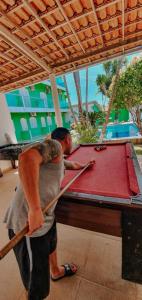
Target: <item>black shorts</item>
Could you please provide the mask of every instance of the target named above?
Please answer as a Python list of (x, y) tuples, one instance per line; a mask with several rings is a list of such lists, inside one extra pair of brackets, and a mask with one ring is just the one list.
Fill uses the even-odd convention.
[[(52, 227), (47, 234), (40, 237), (28, 238), (30, 237), (25, 237), (14, 247), (14, 251), (19, 267), (22, 280), (26, 290), (28, 291), (28, 300), (41, 300), (48, 296), (50, 288), (50, 273), (49, 256), (56, 248), (57, 243), (57, 239), (56, 222), (55, 222)], [(9, 229), (9, 238), (11, 239), (15, 235), (13, 230)]]

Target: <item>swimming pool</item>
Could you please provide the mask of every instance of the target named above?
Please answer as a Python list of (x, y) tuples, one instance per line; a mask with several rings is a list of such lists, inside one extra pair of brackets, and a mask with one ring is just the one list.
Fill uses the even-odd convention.
[(106, 133), (106, 139), (113, 139), (129, 137), (135, 137), (140, 136), (140, 135), (139, 131), (135, 123), (129, 122), (131, 123), (114, 124), (110, 124), (107, 126)]

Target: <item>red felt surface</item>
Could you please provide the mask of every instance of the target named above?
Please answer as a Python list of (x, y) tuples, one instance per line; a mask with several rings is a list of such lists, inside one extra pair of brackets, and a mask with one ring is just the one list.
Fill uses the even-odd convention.
[[(133, 193), (139, 192), (139, 190), (135, 173), (134, 168), (128, 169), (126, 147), (125, 143), (120, 145), (107, 145), (106, 149), (99, 152), (95, 151), (93, 146), (82, 146), (74, 152), (68, 157), (68, 160), (73, 160), (81, 162), (86, 164), (89, 160), (96, 159), (96, 164), (92, 168), (85, 171), (70, 187), (67, 191), (85, 193), (90, 194), (94, 194), (106, 196), (125, 198), (129, 198)], [(63, 187), (79, 172), (70, 170), (66, 172), (65, 177), (63, 181), (62, 186)], [(131, 178), (134, 183), (134, 187), (135, 191), (131, 190)], [(128, 173), (130, 169), (130, 174)]]

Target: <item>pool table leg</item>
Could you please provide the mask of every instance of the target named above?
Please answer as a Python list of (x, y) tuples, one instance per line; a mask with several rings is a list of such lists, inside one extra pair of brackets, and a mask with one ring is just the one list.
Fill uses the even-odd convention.
[(11, 164), (13, 169), (16, 169), (16, 164), (14, 159), (11, 159)]
[(134, 211), (128, 210), (122, 212), (122, 277), (123, 279), (142, 284), (142, 211)]
[(3, 175), (1, 168), (0, 169), (0, 177), (4, 176)]

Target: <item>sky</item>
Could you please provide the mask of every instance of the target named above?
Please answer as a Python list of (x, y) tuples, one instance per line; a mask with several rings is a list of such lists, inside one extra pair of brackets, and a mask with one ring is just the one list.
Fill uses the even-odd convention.
[[(97, 64), (99, 65), (89, 67), (88, 70), (88, 102), (96, 100), (99, 104), (102, 104), (102, 94), (98, 92), (98, 87), (96, 83), (96, 79), (98, 74), (102, 74), (104, 73), (102, 64)], [(73, 77), (73, 73), (70, 73), (66, 75), (66, 78), (72, 105), (77, 103), (77, 98), (75, 86)], [(82, 98), (82, 102), (85, 102), (86, 92), (86, 69), (83, 69), (79, 72), (80, 74), (81, 94)], [(127, 59), (129, 63), (134, 57), (138, 57), (140, 54), (141, 53), (137, 53), (127, 56)], [(63, 84), (61, 78), (57, 78), (56, 80), (58, 84)]]

